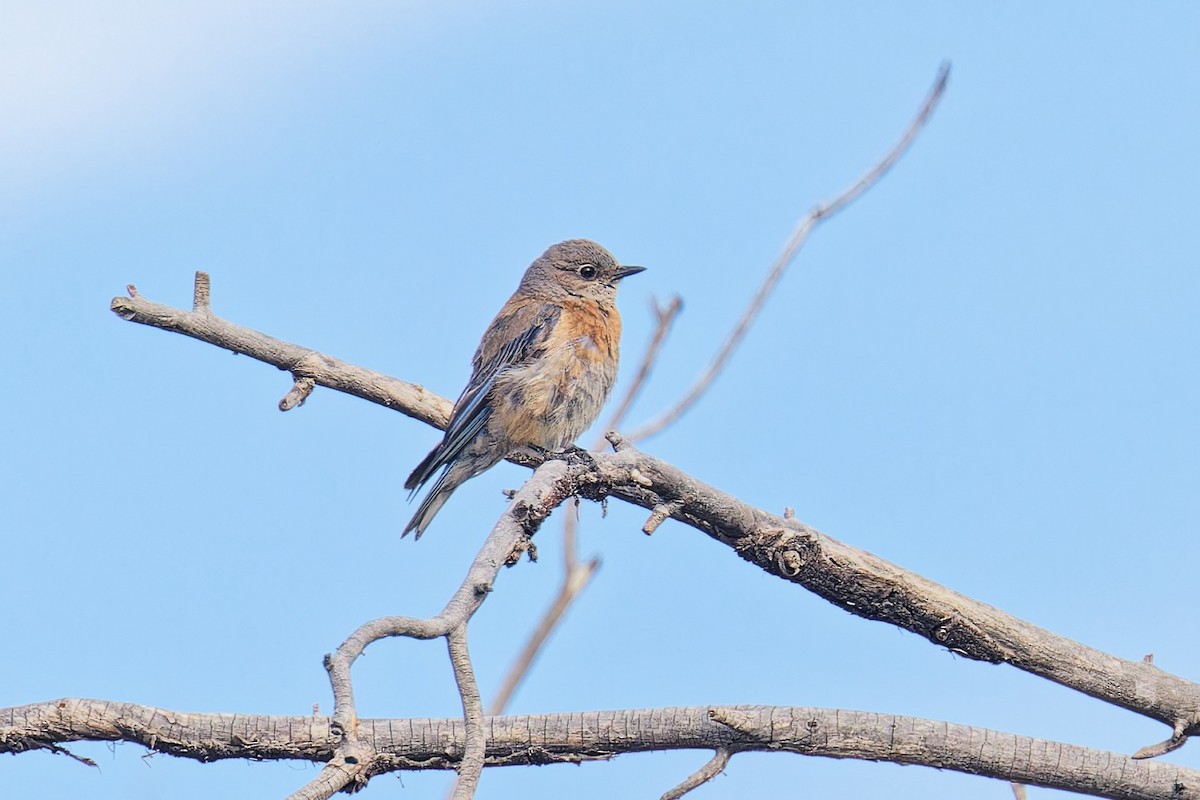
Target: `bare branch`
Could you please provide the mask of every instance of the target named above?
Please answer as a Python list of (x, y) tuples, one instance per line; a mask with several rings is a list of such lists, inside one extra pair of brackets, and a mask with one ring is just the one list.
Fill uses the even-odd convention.
[(643, 525), (642, 530), (646, 535), (651, 535), (656, 531), (659, 526), (680, 509), (680, 503), (676, 502), (661, 503), (654, 506), (650, 516)]
[[(565, 763), (611, 758), (618, 754), (686, 749), (777, 752), (922, 765), (1121, 800), (1200, 800), (1200, 771), (1161, 761), (1138, 761), (1119, 754), (946, 722), (870, 712), (798, 707), (718, 706), (606, 711), (486, 718), (482, 723), (488, 734), (485, 758), (489, 766)], [(315, 762), (330, 761), (339, 745), (332, 719), (307, 716), (279, 717), (233, 714), (194, 714), (99, 700), (66, 699), (0, 710), (0, 753), (44, 749), (53, 743), (87, 740), (136, 742), (158, 752), (204, 761), (234, 758), (261, 760), (297, 759)], [(465, 741), (462, 719), (362, 720), (357, 723), (364, 745), (378, 754), (375, 774), (408, 769), (455, 769)]]
[[(542, 647), (564, 617), (565, 613), (594, 577), (600, 565), (600, 560), (595, 558), (583, 563), (573, 563), (567, 566), (563, 582), (558, 592), (507, 673), (501, 686), (488, 709), (489, 716), (500, 714), (507, 706), (512, 696), (523, 681)], [(572, 523), (566, 523), (566, 527), (574, 528)]]
[[(646, 382), (658, 358), (661, 348), (675, 320), (682, 308), (682, 300), (679, 295), (674, 295), (665, 307), (660, 307), (656, 301), (652, 302), (652, 309), (656, 318), (656, 327), (645, 350), (637, 371), (628, 389), (607, 423), (603, 427), (603, 431), (618, 430), (623, 423), (627, 414)], [(592, 447), (596, 449), (603, 446), (603, 435)]]
[(365, 781), (358, 772), (356, 763), (348, 765), (344, 760), (335, 755), (326, 762), (317, 777), (296, 791), (287, 796), (286, 800), (326, 800), (353, 783), (361, 786)]
[(464, 743), (463, 754), (459, 764), (459, 774), (453, 793), (454, 800), (470, 800), (474, 795), (484, 768), (487, 742), (482, 704), (467, 647), (466, 624), (465, 620), (447, 635), (448, 649), (464, 712)]
[(1004, 663), (1161, 721), (1181, 735), (1200, 732), (1200, 685), (1167, 673), (1151, 663), (1121, 659), (1062, 637), (837, 540), (798, 521), (769, 514), (697, 480), (673, 466), (636, 450), (617, 435), (610, 436), (619, 452), (595, 460), (612, 495), (649, 509), (674, 502), (671, 517), (707, 533), (768, 573), (800, 585), (857, 616), (882, 621), (913, 632), (964, 657), (994, 663)]
[[(450, 401), (417, 385), (386, 376), (275, 338), (243, 326), (234, 325), (216, 316), (206, 307), (201, 311), (186, 311), (150, 301), (134, 290), (129, 297), (117, 296), (111, 302), (111, 310), (125, 320), (182, 334), (255, 359), (292, 373), (295, 379), (309, 378), (319, 385), (338, 390), (404, 413), (436, 427), (445, 428), (452, 406)], [(207, 297), (208, 276), (197, 272), (197, 296)], [(202, 282), (206, 288), (203, 293), (198, 289)]]
[[(1189, 737), (1182, 729), (1182, 721), (1176, 721), (1175, 730), (1171, 737), (1164, 741), (1141, 748), (1132, 757), (1136, 759), (1142, 759), (1155, 758), (1169, 753), (1180, 748), (1188, 741)], [(1196, 731), (1194, 725), (1192, 731)]]
[(62, 755), (83, 765), (95, 768), (99, 768), (95, 761), (91, 758), (80, 756), (56, 744), (48, 744), (44, 748), (57, 755)]
[(719, 748), (711, 759), (698, 770), (678, 785), (662, 795), (661, 800), (677, 800), (699, 786), (711, 780), (724, 771), (731, 757), (731, 751), (726, 748)]
[(294, 385), (285, 396), (280, 401), (278, 405), (280, 411), (288, 411), (303, 404), (315, 387), (315, 381), (311, 378), (303, 377), (296, 379)]
[(193, 298), (193, 311), (200, 313), (211, 313), (211, 293), (210, 278), (209, 273), (198, 271), (195, 275)]
[(755, 295), (719, 351), (688, 391), (675, 405), (627, 435), (629, 441), (640, 441), (662, 431), (688, 411), (706, 391), (734, 353), (790, 264), (811, 233), (819, 224), (835, 215), (876, 184), (904, 154), (936, 108), (946, 88), (951, 66), (947, 63), (940, 68), (934, 84), (916, 115), (894, 147), (851, 187), (827, 203), (819, 205), (798, 223)]

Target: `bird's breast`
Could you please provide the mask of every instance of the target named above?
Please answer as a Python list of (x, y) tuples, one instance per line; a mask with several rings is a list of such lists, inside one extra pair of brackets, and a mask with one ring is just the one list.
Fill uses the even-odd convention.
[(565, 306), (557, 324), (541, 353), (529, 362), (508, 369), (497, 378), (492, 400), (493, 414), (492, 423), (500, 434), (515, 445), (529, 444), (552, 450), (561, 449), (569, 445), (595, 421), (608, 397), (616, 376), (620, 321), (615, 309), (581, 303), (577, 306)]

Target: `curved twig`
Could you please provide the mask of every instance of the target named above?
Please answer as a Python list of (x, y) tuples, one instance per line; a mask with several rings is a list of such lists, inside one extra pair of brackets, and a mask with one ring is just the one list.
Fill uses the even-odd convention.
[(788, 267), (812, 231), (822, 222), (833, 216), (870, 189), (904, 154), (936, 108), (945, 90), (951, 66), (947, 63), (941, 66), (934, 84), (916, 115), (899, 140), (888, 153), (854, 184), (832, 200), (815, 208), (798, 223), (755, 295), (718, 352), (682, 398), (666, 411), (626, 435), (629, 441), (640, 441), (660, 432), (687, 412), (705, 392), (730, 359)]
[[(488, 715), (498, 715), (506, 708), (513, 695), (524, 679), (541, 649), (562, 620), (566, 612), (587, 586), (598, 570), (601, 562), (597, 557), (584, 562), (574, 560), (566, 569), (563, 582), (551, 604), (544, 613), (520, 652), (514, 660), (488, 708)], [(565, 526), (573, 529), (574, 522), (566, 522)]]
[(487, 738), (484, 726), (484, 715), (481, 699), (467, 647), (467, 626), (465, 620), (447, 635), (447, 644), (458, 690), (462, 701), (464, 716), (464, 744), (453, 795), (454, 800), (470, 800), (474, 795), (485, 765)]
[[(650, 374), (657, 361), (662, 346), (665, 341), (676, 318), (682, 309), (682, 298), (678, 295), (674, 295), (665, 307), (660, 307), (656, 301), (651, 302), (656, 321), (655, 329), (647, 346), (635, 375), (619, 404), (603, 428), (605, 432), (619, 429), (623, 424), (629, 410), (645, 385)], [(602, 436), (593, 446), (593, 450), (604, 446), (604, 441)]]

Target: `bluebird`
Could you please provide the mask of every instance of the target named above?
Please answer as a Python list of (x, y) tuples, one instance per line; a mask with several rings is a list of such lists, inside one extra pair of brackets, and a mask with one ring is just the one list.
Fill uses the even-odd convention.
[(615, 304), (618, 282), (645, 269), (641, 266), (623, 266), (604, 247), (587, 239), (573, 239), (553, 245), (529, 266), (515, 291), (485, 331), (473, 359), (471, 377), (455, 405), (442, 441), (418, 464), (405, 483), (411, 499), (438, 470), (442, 470), (402, 535), (415, 531), (418, 539), (456, 488), (524, 446), (553, 451), (564, 449), (595, 421), (609, 394), (617, 373), (621, 320)]

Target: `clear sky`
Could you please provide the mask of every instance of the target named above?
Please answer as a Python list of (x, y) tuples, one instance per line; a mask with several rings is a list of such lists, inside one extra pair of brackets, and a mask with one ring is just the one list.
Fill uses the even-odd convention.
[[(1195, 610), (1200, 518), (1200, 273), (1196, 250), (1200, 148), (1200, 6), (1191, 4), (528, 2), (0, 3), (0, 244), (4, 443), (0, 451), (1, 598), (0, 706), (84, 695), (192, 711), (302, 714), (332, 708), (321, 657), (367, 618), (438, 611), (524, 471), (504, 464), (460, 490), (419, 543), (398, 536), (411, 511), (400, 485), (438, 435), (424, 424), (325, 389), (287, 415), (274, 408), (291, 381), (275, 369), (166, 333), (122, 322), (107, 307), (129, 282), (154, 301), (188, 305), (194, 269), (211, 272), (215, 312), (239, 323), (456, 396), (479, 335), (530, 261), (553, 241), (587, 235), (646, 271), (623, 286), (625, 381), (652, 328), (649, 300), (681, 293), (686, 307), (633, 422), (643, 421), (679, 395), (726, 333), (798, 217), (857, 178), (898, 136), (946, 58), (954, 69), (945, 103), (906, 159), (869, 196), (817, 231), (731, 366), (697, 410), (644, 448), (759, 507), (796, 514), (825, 532), (1050, 629), (1128, 659), (1151, 653), (1166, 671), (1200, 680)], [(649, 539), (638, 531), (646, 512), (612, 503), (607, 518), (584, 506), (582, 552), (604, 565), (514, 701), (514, 713), (724, 703), (837, 706), (943, 719), (1125, 752), (1165, 738), (1165, 727), (1011, 669), (964, 661), (913, 635), (856, 618), (754, 568), (692, 529), (670, 522)], [(307, 764), (197, 764), (122, 746), (83, 746), (100, 771), (42, 753), (0, 759), (0, 797), (282, 797), (316, 774)], [(948, 772), (777, 755), (742, 755), (695, 797), (1011, 798), (1007, 785)], [(621, 757), (611, 764), (488, 771), (479, 797), (656, 797), (709, 758), (690, 752)], [(505, 572), (471, 630), (482, 690), (489, 695), (559, 583), (561, 543), (554, 523), (538, 536), (542, 562)], [(362, 716), (454, 715), (459, 710), (442, 645), (389, 641), (374, 645), (354, 671)], [(448, 776), (403, 774), (373, 780), (371, 798), (440, 797)], [(1167, 757), (1200, 769), (1200, 744)]]

